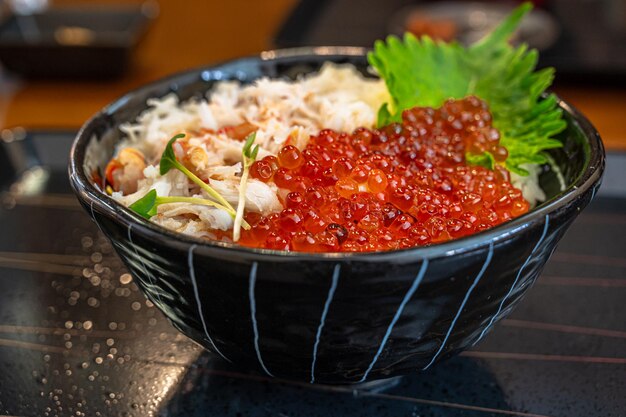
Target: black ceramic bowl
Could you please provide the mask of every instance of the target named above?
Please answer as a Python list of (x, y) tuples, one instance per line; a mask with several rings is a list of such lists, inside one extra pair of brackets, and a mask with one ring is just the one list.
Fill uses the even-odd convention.
[(569, 127), (560, 137), (565, 146), (551, 152), (565, 177), (566, 191), (561, 191), (554, 173), (546, 172), (540, 178), (549, 200), (526, 215), (488, 231), (462, 239), (428, 247), (376, 253), (352, 254), (309, 254), (245, 248), (230, 244), (206, 241), (170, 232), (139, 217), (98, 190), (89, 173), (105, 166), (121, 136), (119, 124), (135, 119), (146, 107), (146, 99), (175, 92), (183, 99), (205, 94), (218, 80), (235, 79), (248, 83), (262, 76), (290, 78), (317, 70), (324, 61), (349, 62), (366, 71), (365, 50), (358, 48), (318, 48), (275, 51), (207, 68), (189, 71), (138, 89), (109, 105), (85, 124), (77, 136), (71, 152), (70, 179), (79, 200), (110, 240), (144, 292), (184, 334), (232, 363), (278, 377), (304, 381), (332, 383), (357, 383), (423, 370), (479, 341), (499, 319), (507, 315), (532, 285), (569, 225), (592, 198), (600, 182), (604, 166), (604, 150), (597, 132), (583, 116), (566, 103), (560, 102)]

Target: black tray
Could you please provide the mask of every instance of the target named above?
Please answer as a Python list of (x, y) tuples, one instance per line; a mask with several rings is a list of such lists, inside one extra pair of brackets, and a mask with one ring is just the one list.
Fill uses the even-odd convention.
[(150, 20), (155, 17), (156, 9), (148, 3), (143, 6), (85, 6), (59, 7), (34, 15), (14, 15), (6, 19), (0, 26), (0, 61), (5, 68), (20, 75), (33, 78), (109, 78), (121, 76), (130, 65), (132, 51), (144, 33)]
[(141, 294), (108, 243), (71, 194), (66, 176), (67, 152), (73, 136), (72, 132), (4, 132), (0, 141), (0, 190), (0, 388), (0, 415), (23, 416), (184, 416), (314, 416), (333, 417), (433, 416), (476, 417), (516, 416), (555, 417), (623, 416), (626, 409), (626, 278), (626, 184), (626, 154), (609, 154), (604, 188), (566, 235), (540, 279), (511, 317), (503, 321), (479, 346), (428, 371), (379, 384), (359, 386), (330, 386), (305, 384), (273, 379), (236, 369), (203, 351), (176, 330)]

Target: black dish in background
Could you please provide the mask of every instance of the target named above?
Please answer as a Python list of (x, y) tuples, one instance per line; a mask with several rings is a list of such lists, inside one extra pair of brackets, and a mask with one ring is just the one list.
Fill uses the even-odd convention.
[[(278, 416), (319, 417), (396, 417), (403, 414), (427, 417), (490, 417), (531, 414), (554, 417), (618, 416), (626, 406), (623, 371), (624, 302), (626, 188), (623, 180), (626, 154), (609, 153), (602, 190), (567, 233), (533, 289), (509, 318), (496, 326), (480, 345), (421, 374), (409, 375), (380, 394), (364, 387), (310, 385), (272, 379), (253, 373), (242, 373), (210, 353), (203, 353), (168, 324), (164, 317), (149, 306), (132, 281), (124, 285), (118, 278), (127, 271), (72, 195), (67, 180), (68, 149), (76, 133), (69, 132), (19, 131), (9, 143), (0, 140), (0, 154), (9, 155), (9, 166), (22, 168), (12, 176), (41, 167), (51, 174), (38, 194), (20, 197), (14, 206), (6, 206), (5, 187), (0, 187), (0, 250), (0, 382), (0, 414), (40, 417), (48, 410), (61, 417), (74, 416), (77, 410), (89, 415), (146, 415), (149, 411), (174, 417)], [(71, 274), (34, 269), (32, 264), (6, 264), (7, 257), (26, 254), (51, 261), (50, 257), (80, 266)], [(88, 320), (92, 329), (79, 328)], [(70, 304), (74, 290), (80, 297)], [(25, 159), (38, 165), (24, 164)]]
[[(552, 66), (556, 68), (558, 82), (626, 87), (626, 25), (623, 2), (619, 1), (596, 2), (589, 1), (552, 0), (544, 2), (544, 9), (553, 16), (560, 28), (560, 35), (552, 47), (540, 53), (539, 67)], [(420, 6), (438, 2), (432, 0), (300, 0), (275, 35), (274, 46), (280, 48), (325, 45), (337, 46), (348, 45), (371, 47), (375, 40), (385, 38), (389, 33), (389, 25), (398, 11), (411, 6)]]
[(98, 79), (119, 77), (127, 70), (130, 64), (133, 50), (147, 29), (149, 21), (155, 17), (156, 9), (153, 4), (147, 3), (142, 6), (130, 6), (124, 5), (112, 7), (77, 6), (53, 8), (39, 14), (10, 16), (0, 26), (0, 61), (7, 70), (31, 78), (83, 78)]
[(70, 181), (81, 203), (111, 241), (145, 293), (183, 333), (242, 368), (258, 369), (268, 375), (306, 382), (353, 383), (391, 377), (430, 368), (432, 364), (480, 341), (495, 321), (507, 315), (533, 283), (567, 228), (591, 199), (599, 185), (604, 165), (604, 151), (597, 133), (584, 117), (561, 101), (569, 129), (560, 136), (565, 147), (551, 152), (566, 177), (567, 191), (557, 193), (555, 175), (542, 175), (542, 181), (550, 200), (528, 214), (496, 228), (471, 237), (429, 247), (367, 254), (307, 254), (244, 248), (225, 243), (209, 242), (173, 233), (136, 216), (96, 188), (90, 177), (93, 171), (104, 167), (121, 135), (118, 124), (135, 119), (146, 107), (146, 99), (176, 92), (182, 100), (203, 95), (217, 80), (234, 79), (248, 83), (261, 76), (290, 77), (317, 70), (324, 61), (350, 62), (365, 72), (366, 66), (362, 48), (319, 48), (315, 49), (272, 51), (210, 68), (195, 70), (170, 77), (128, 94), (99, 113), (82, 128), (73, 147), (70, 160)]

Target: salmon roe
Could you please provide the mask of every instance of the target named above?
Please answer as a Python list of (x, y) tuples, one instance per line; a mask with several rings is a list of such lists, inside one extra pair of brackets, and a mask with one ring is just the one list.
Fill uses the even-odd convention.
[(378, 129), (359, 128), (351, 134), (323, 130), (311, 138), (306, 148), (301, 151), (291, 145), (285, 146), (276, 157), (267, 157), (252, 164), (250, 176), (265, 182), (274, 182), (281, 190), (283, 210), (264, 217), (256, 213), (245, 214), (252, 230), (242, 231), (240, 243), (246, 246), (293, 251), (320, 252), (382, 251), (435, 244), (473, 234), (492, 227), (526, 213), (530, 208), (521, 191), (510, 183), (508, 171), (498, 164), (494, 171), (478, 166), (467, 166), (465, 158), (466, 152), (478, 154), (489, 150), (499, 163), (507, 158), (506, 149), (500, 145), (500, 135), (492, 125), (492, 118), (485, 103), (476, 97), (469, 97), (462, 100), (449, 100), (439, 109), (417, 107), (404, 112), (401, 122)]

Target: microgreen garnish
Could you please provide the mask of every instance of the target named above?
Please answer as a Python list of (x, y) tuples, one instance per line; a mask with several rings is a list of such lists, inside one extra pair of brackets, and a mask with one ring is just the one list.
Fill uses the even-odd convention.
[(216, 202), (206, 199), (191, 197), (177, 197), (158, 196), (156, 190), (150, 190), (146, 195), (129, 206), (131, 210), (135, 211), (136, 213), (149, 220), (153, 216), (157, 214), (157, 207), (162, 204), (177, 203), (185, 203), (210, 206), (218, 208), (227, 211), (228, 209)]
[(247, 163), (249, 167), (252, 164), (256, 158), (259, 150), (259, 146), (257, 145), (252, 148), (252, 144), (253, 145), (256, 138), (256, 131), (248, 135), (248, 136), (242, 149), (242, 155), (244, 159), (244, 167)]
[(152, 217), (157, 214), (157, 192), (154, 190), (150, 190), (146, 195), (133, 203), (128, 207), (134, 211), (141, 216), (148, 220)]
[(234, 220), (233, 239), (235, 242), (239, 240), (240, 236), (240, 229), (242, 224), (245, 206), (245, 195), (250, 167), (255, 161), (259, 151), (259, 146), (257, 145), (253, 146), (256, 136), (256, 132), (253, 132), (248, 136), (242, 149), (243, 170), (240, 182), (239, 191), (239, 197), (236, 215)]
[[(493, 125), (501, 132), (500, 144), (508, 150), (509, 155), (506, 161), (506, 168), (521, 175), (529, 174), (521, 166), (526, 163), (538, 164), (547, 162), (545, 150), (562, 146), (561, 141), (551, 138), (564, 129), (566, 125), (554, 95), (541, 96), (553, 81), (554, 71), (551, 67), (535, 71), (538, 55), (537, 50), (529, 50), (525, 44), (514, 48), (507, 42), (524, 16), (533, 6), (529, 3), (524, 3), (517, 8), (497, 27), (483, 39), (466, 48), (455, 42), (449, 43), (436, 42), (427, 37), (416, 38), (407, 33), (402, 40), (394, 36), (387, 37), (386, 42), (376, 41), (374, 51), (368, 54), (368, 61), (385, 81), (392, 99), (381, 107), (378, 114), (378, 126), (401, 121), (402, 111), (417, 106), (439, 107), (449, 98), (460, 99), (470, 95), (474, 95), (487, 102), (493, 117)], [(467, 162), (493, 168), (494, 160), (492, 155), (469, 155)]]
[[(169, 141), (161, 157), (159, 169), (161, 175), (166, 175), (172, 168), (177, 169), (185, 174), (190, 179), (217, 201), (207, 199), (192, 197), (170, 196), (158, 196), (156, 190), (151, 190), (143, 197), (131, 204), (129, 208), (148, 220), (152, 217), (157, 214), (157, 207), (162, 204), (177, 203), (184, 203), (211, 206), (225, 211), (235, 220), (237, 214), (233, 206), (208, 184), (203, 181), (177, 160), (173, 148), (173, 144), (179, 139), (186, 136), (183, 134), (178, 134)], [(249, 224), (243, 220), (238, 224), (246, 229), (250, 228)]]
[(185, 134), (178, 134), (169, 141), (162, 155), (159, 166), (161, 175), (165, 175), (173, 168), (177, 169), (185, 174), (192, 181), (223, 206), (229, 208), (234, 214), (235, 210), (231, 204), (209, 185), (200, 179), (177, 160), (172, 147), (177, 140), (185, 137)]

